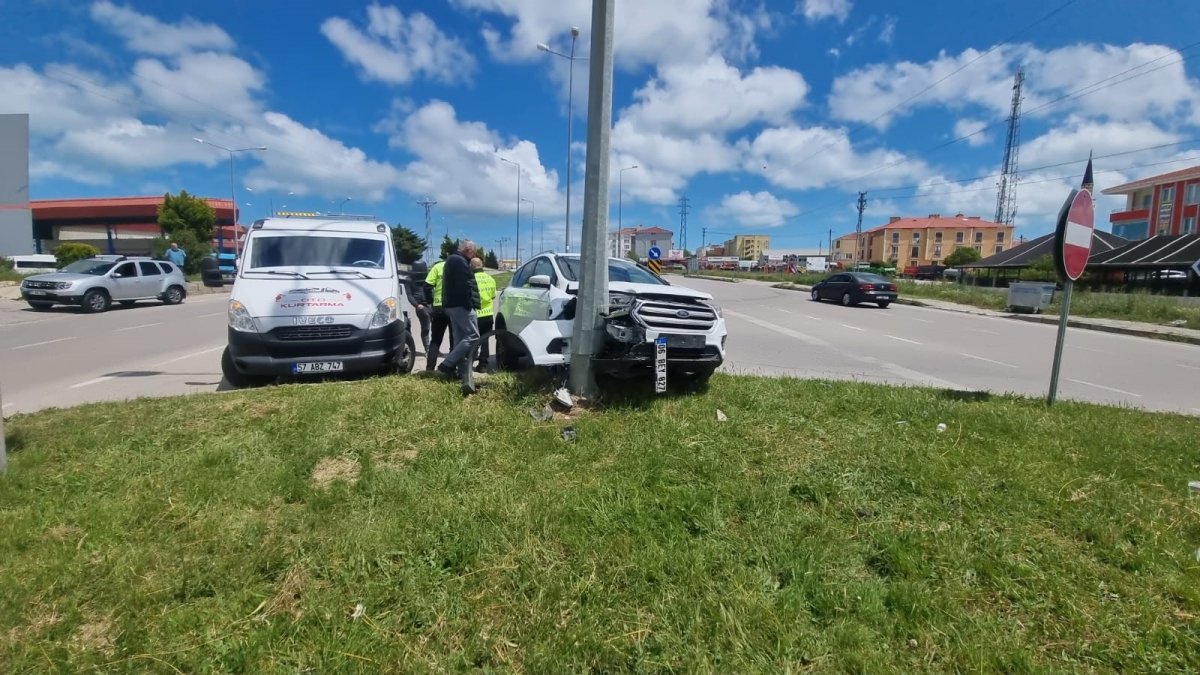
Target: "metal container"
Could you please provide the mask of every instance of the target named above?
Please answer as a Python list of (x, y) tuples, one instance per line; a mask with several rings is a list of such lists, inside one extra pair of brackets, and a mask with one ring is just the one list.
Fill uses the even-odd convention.
[(1010, 311), (1024, 311), (1036, 313), (1040, 313), (1048, 307), (1053, 300), (1056, 287), (1054, 283), (1040, 282), (1019, 282), (1009, 285), (1007, 303)]

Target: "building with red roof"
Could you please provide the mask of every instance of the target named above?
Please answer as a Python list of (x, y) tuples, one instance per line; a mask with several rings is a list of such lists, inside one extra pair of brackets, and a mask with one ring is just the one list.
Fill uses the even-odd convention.
[(888, 223), (864, 230), (857, 245), (855, 233), (845, 235), (834, 242), (834, 260), (843, 267), (852, 265), (856, 254), (861, 262), (882, 261), (891, 263), (900, 268), (944, 263), (944, 258), (958, 248), (973, 248), (985, 257), (1000, 253), (1012, 247), (1014, 227), (984, 220), (979, 216), (967, 216), (961, 213), (949, 217), (937, 213), (919, 217), (892, 216)]
[(1153, 236), (1198, 234), (1197, 224), (1200, 219), (1200, 165), (1145, 178), (1103, 190), (1104, 195), (1126, 195), (1126, 208), (1111, 212), (1109, 219), (1114, 234), (1133, 241), (1146, 239)]
[[(90, 244), (108, 254), (143, 255), (150, 253), (152, 240), (163, 235), (157, 221), (158, 208), (164, 202), (164, 196), (154, 196), (39, 200), (31, 200), (33, 235), (37, 252), (52, 252), (60, 243), (77, 242)], [(235, 212), (229, 199), (203, 198), (216, 212), (219, 236), (230, 242), (246, 230), (242, 227), (234, 228)]]

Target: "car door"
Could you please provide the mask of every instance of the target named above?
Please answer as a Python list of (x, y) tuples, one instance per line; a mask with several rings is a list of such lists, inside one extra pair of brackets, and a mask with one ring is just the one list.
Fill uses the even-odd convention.
[(141, 261), (138, 264), (140, 274), (138, 283), (139, 285), (139, 297), (146, 298), (152, 298), (156, 297), (164, 290), (161, 288), (164, 277), (161, 269), (155, 262), (149, 261)]
[(843, 275), (839, 274), (835, 274), (824, 281), (819, 290), (821, 299), (832, 299), (838, 282)]
[(508, 287), (501, 293), (500, 314), (504, 320), (506, 329), (518, 334), (532, 319), (529, 307), (533, 294), (528, 285), (529, 280), (532, 276), (538, 258), (529, 261), (515, 272)]
[(140, 297), (139, 280), (136, 262), (125, 262), (117, 265), (109, 274), (111, 281), (111, 298), (116, 301), (134, 299)]

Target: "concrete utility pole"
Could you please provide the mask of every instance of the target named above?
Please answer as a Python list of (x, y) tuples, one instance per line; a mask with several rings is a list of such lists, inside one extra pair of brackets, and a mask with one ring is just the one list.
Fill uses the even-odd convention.
[(569, 384), (572, 392), (589, 396), (595, 395), (597, 389), (592, 366), (592, 357), (601, 348), (605, 335), (603, 315), (608, 312), (608, 262), (605, 249), (607, 229), (609, 168), (612, 107), (614, 0), (593, 0), (586, 157), (585, 164), (584, 219), (581, 241), (580, 287), (578, 293), (579, 306), (575, 318), (571, 351)]
[(856, 230), (856, 242), (854, 267), (856, 268), (862, 257), (862, 223), (864, 210), (867, 202), (866, 197), (866, 192), (860, 192), (857, 204), (858, 216)]
[(431, 208), (438, 203), (427, 196), (424, 200), (415, 202), (424, 207), (425, 213), (425, 227), (426, 255), (427, 259), (432, 262), (432, 254), (433, 246), (432, 242), (433, 236), (431, 226)]

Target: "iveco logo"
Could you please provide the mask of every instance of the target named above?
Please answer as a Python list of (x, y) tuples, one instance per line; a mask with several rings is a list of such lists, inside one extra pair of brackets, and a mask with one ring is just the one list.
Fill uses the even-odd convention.
[(296, 317), (293, 317), (293, 325), (313, 325), (330, 324), (334, 322), (334, 317), (330, 316), (300, 316)]
[(678, 318), (685, 319), (690, 317), (691, 313), (686, 310), (678, 310), (674, 313)]

